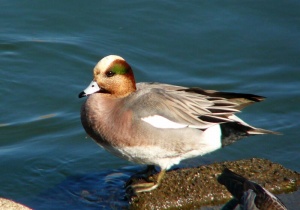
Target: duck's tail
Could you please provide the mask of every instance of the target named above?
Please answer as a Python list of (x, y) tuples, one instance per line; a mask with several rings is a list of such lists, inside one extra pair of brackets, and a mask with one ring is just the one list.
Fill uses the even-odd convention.
[(250, 135), (265, 134), (271, 134), (278, 135), (282, 135), (282, 133), (269, 130), (259, 128), (251, 127), (253, 129), (250, 129), (247, 133)]
[(280, 135), (281, 133), (268, 130), (254, 127), (248, 124), (236, 116), (234, 115), (230, 116), (230, 118), (234, 121), (220, 124), (221, 129), (222, 133), (222, 145), (223, 147), (231, 144), (237, 141), (242, 138), (253, 135), (268, 134)]

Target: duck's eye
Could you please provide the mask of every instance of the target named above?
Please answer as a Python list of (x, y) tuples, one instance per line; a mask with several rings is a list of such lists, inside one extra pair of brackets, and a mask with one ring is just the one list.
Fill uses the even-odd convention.
[(112, 71), (108, 71), (107, 73), (106, 71), (106, 76), (109, 77), (111, 77), (115, 75), (116, 74)]

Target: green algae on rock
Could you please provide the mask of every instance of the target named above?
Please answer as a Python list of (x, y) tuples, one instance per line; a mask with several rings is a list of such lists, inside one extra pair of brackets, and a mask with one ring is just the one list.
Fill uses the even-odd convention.
[[(130, 209), (182, 209), (195, 209), (204, 206), (217, 205), (224, 204), (233, 197), (231, 195), (224, 186), (218, 183), (217, 178), (225, 167), (261, 185), (272, 193), (276, 194), (292, 192), (297, 190), (300, 184), (300, 174), (285, 168), (281, 165), (265, 159), (251, 158), (251, 159), (235, 161), (228, 161), (220, 163), (216, 163), (209, 165), (200, 166), (196, 168), (181, 169), (168, 171), (159, 188), (150, 192), (140, 193), (136, 196), (132, 194), (128, 194), (130, 205)], [(133, 183), (143, 182), (144, 180), (133, 179)], [(157, 174), (154, 174), (152, 178), (156, 178)]]

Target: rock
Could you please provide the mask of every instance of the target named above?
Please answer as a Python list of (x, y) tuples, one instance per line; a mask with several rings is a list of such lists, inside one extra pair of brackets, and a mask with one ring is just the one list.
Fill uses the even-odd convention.
[(11, 210), (31, 210), (31, 209), (21, 204), (17, 203), (14, 201), (4, 198), (0, 198), (0, 209)]
[[(209, 165), (200, 166), (196, 168), (181, 169), (168, 171), (158, 189), (156, 189), (150, 192), (140, 193), (136, 196), (132, 194), (128, 194), (130, 205), (130, 209), (167, 209), (171, 208), (188, 209), (196, 209), (205, 206), (213, 206), (223, 204), (230, 200), (232, 197), (231, 195), (224, 186), (218, 183), (217, 178), (222, 172), (222, 170), (226, 167), (238, 174), (242, 175), (246, 178), (259, 184), (268, 190), (272, 193), (276, 194), (292, 192), (297, 190), (300, 183), (300, 174), (285, 168), (281, 165), (265, 159), (251, 158), (251, 159), (235, 161), (228, 161), (220, 163), (216, 163)], [(133, 179), (133, 183), (145, 182), (143, 180)], [(153, 174), (154, 180), (157, 175)]]

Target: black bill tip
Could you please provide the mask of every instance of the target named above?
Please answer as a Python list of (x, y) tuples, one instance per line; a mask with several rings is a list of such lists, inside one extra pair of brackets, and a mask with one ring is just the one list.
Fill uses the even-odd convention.
[(78, 97), (81, 98), (86, 96), (86, 94), (83, 90), (81, 93), (79, 93)]

